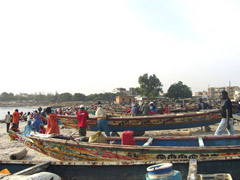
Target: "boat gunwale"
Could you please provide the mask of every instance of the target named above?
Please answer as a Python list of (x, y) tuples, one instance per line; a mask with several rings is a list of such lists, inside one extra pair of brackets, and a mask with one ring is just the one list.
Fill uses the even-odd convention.
[(136, 146), (130, 145), (112, 144), (98, 143), (78, 142), (71, 140), (60, 139), (48, 138), (42, 138), (34, 136), (26, 136), (29, 138), (33, 140), (41, 141), (45, 141), (51, 143), (59, 143), (64, 145), (73, 146), (82, 146), (82, 148), (88, 148), (109, 149), (122, 150), (120, 151), (129, 150), (148, 151), (160, 151), (158, 150), (165, 151), (185, 151), (183, 152), (190, 151), (214, 151), (218, 152), (219, 151), (236, 150), (240, 150), (240, 145), (234, 145), (214, 146), (206, 146), (202, 147), (198, 146), (146, 146), (134, 145)]
[[(121, 120), (136, 120), (153, 119), (159, 119), (172, 118), (176, 118), (189, 117), (200, 116), (209, 115), (215, 113), (220, 113), (220, 110), (211, 110), (213, 111), (196, 112), (176, 114), (160, 115), (162, 114), (151, 116), (135, 116), (113, 117), (108, 117), (107, 119), (108, 121)], [(77, 119), (77, 116), (69, 115), (56, 115), (60, 118), (68, 118)], [(89, 117), (88, 120), (98, 120), (94, 117)]]

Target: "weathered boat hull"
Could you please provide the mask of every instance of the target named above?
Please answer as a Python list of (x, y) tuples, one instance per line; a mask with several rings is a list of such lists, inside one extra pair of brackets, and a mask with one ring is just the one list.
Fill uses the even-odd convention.
[[(220, 112), (217, 110), (211, 110), (213, 111), (201, 112), (190, 113), (180, 114), (167, 115), (147, 116), (122, 117), (109, 117), (108, 122), (110, 131), (127, 131), (125, 130), (140, 131), (160, 130), (177, 129), (188, 128), (204, 126), (211, 125), (220, 122), (221, 118)], [(59, 115), (58, 117), (64, 125), (64, 126), (72, 128), (78, 128), (78, 122), (77, 117), (73, 116), (67, 116)], [(96, 118), (90, 118), (87, 120), (88, 130), (92, 131), (96, 131), (98, 130), (97, 126), (97, 122)]]
[[(154, 164), (161, 163), (156, 161), (152, 162), (150, 161), (146, 162), (146, 161), (141, 162), (127, 161), (125, 162), (64, 162), (52, 162), (45, 170), (59, 175), (65, 180), (93, 180), (91, 179), (98, 180), (120, 180), (124, 179), (133, 180), (146, 180), (145, 174), (147, 173), (146, 168)], [(236, 168), (240, 166), (240, 160), (224, 160), (210, 161), (198, 162), (198, 174), (207, 174), (226, 173), (230, 173), (234, 179), (239, 179), (240, 175), (240, 171)], [(4, 169), (7, 168), (12, 173), (31, 167), (40, 162), (24, 161), (2, 161), (0, 164), (0, 169)], [(181, 171), (182, 177), (184, 180), (187, 179), (189, 165), (189, 161), (184, 161), (180, 162), (168, 161), (173, 163), (173, 169)]]
[(110, 144), (98, 143), (90, 143), (76, 140), (77, 139), (60, 136), (56, 137), (48, 137), (24, 136), (20, 134), (16, 134), (9, 130), (10, 135), (26, 145), (26, 146), (44, 154), (63, 161), (128, 161), (145, 161), (143, 160), (154, 161), (170, 160), (178, 162), (187, 161), (191, 159), (196, 159), (199, 161), (231, 159), (239, 159), (240, 155), (240, 136), (216, 136), (194, 137), (167, 137), (155, 138), (151, 146), (145, 146), (145, 142), (147, 142), (148, 138), (135, 138), (136, 145), (121, 145), (121, 138), (109, 138), (108, 140)]

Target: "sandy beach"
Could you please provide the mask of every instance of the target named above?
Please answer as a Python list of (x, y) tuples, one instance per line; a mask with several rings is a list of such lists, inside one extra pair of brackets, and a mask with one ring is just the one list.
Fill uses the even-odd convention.
[[(6, 131), (6, 124), (4, 123), (0, 123), (0, 136), (1, 140), (0, 147), (0, 158), (2, 161), (6, 160), (10, 160), (9, 155), (14, 152), (18, 152), (24, 148), (26, 148), (28, 152), (26, 156), (22, 159), (24, 160), (41, 161), (59, 161), (59, 160), (49, 157), (33, 150), (28, 148), (23, 144), (17, 141), (10, 141), (9, 137)], [(191, 132), (191, 136), (197, 136), (214, 135), (214, 133), (218, 125), (219, 124), (217, 124), (209, 126), (212, 128), (211, 132), (206, 132), (201, 130), (201, 127), (191, 128), (187, 129)], [(162, 130), (160, 131), (147, 131), (144, 136), (150, 137), (163, 136), (172, 136), (179, 130)], [(66, 135), (70, 135), (75, 132), (77, 136), (77, 130), (74, 129), (64, 128), (61, 126), (60, 133)], [(234, 128), (235, 128), (236, 134), (240, 134), (240, 125), (239, 123), (235, 123)], [(26, 121), (22, 121), (24, 122), (20, 122), (20, 130), (22, 131), (26, 125)], [(95, 133), (93, 132), (87, 131), (87, 137)]]

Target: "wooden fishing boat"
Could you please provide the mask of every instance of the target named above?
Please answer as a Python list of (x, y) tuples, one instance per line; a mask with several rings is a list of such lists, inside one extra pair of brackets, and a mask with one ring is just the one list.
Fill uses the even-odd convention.
[(44, 154), (63, 161), (122, 161), (120, 160), (139, 161), (145, 160), (152, 161), (156, 161), (169, 160), (180, 161), (192, 159), (196, 159), (200, 161), (226, 159), (239, 159), (240, 155), (240, 136), (212, 136), (196, 137), (192, 136), (176, 137), (159, 137), (153, 138), (141, 137), (129, 138), (128, 142), (132, 141), (136, 145), (122, 145), (123, 142), (127, 142), (123, 138), (115, 137), (108, 138), (108, 143), (89, 143), (88, 138), (84, 139), (77, 137), (71, 137), (60, 135), (39, 134), (27, 136), (11, 131), (9, 131), (10, 138), (14, 138), (23, 143), (28, 147)]
[[(133, 180), (146, 180), (146, 170), (149, 166), (160, 163), (162, 162), (158, 161), (123, 161), (111, 162), (113, 161), (99, 162), (88, 161), (86, 162), (60, 161), (44, 162), (38, 161), (20, 160), (15, 161), (0, 161), (0, 170), (7, 168), (12, 174), (22, 172), (24, 172), (20, 174), (30, 174), (35, 173), (41, 171), (51, 172), (59, 175), (62, 179), (66, 180), (70, 179), (87, 180), (114, 180), (120, 180), (124, 179)], [(240, 177), (240, 173), (237, 167), (240, 167), (240, 161), (236, 159), (230, 160), (203, 161), (197, 161), (197, 173), (202, 174), (229, 173), (231, 174), (233, 179), (237, 179)], [(183, 180), (187, 179), (188, 174), (189, 170), (189, 162), (187, 161), (175, 162), (170, 160), (169, 162), (173, 163), (173, 169), (181, 172)]]
[(122, 112), (115, 112), (107, 111), (107, 115), (111, 117), (121, 117), (130, 116), (130, 113)]
[[(134, 131), (141, 131), (160, 130), (177, 129), (197, 127), (211, 125), (217, 123), (221, 120), (221, 115), (219, 110), (207, 110), (209, 111), (194, 112), (179, 114), (157, 115), (145, 116), (111, 117), (107, 118), (108, 122), (110, 131), (114, 132), (131, 130)], [(64, 126), (72, 128), (78, 128), (78, 121), (76, 116), (72, 116), (58, 115), (58, 117), (64, 125)], [(98, 131), (97, 124), (97, 118), (90, 118), (87, 120), (88, 130), (93, 131)]]
[(48, 179), (61, 180), (61, 176), (60, 178), (58, 175), (51, 172), (47, 172), (46, 169), (50, 165), (50, 161), (46, 162), (40, 162), (36, 164), (30, 161), (21, 161), (17, 162), (11, 161), (1, 161), (0, 164), (0, 179), (12, 180), (21, 179), (19, 180), (28, 179)]

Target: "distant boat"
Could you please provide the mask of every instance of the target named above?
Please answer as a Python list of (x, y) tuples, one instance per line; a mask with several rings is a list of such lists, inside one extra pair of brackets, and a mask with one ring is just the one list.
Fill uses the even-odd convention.
[[(141, 132), (155, 130), (162, 130), (177, 129), (197, 127), (211, 125), (220, 122), (221, 118), (220, 110), (207, 110), (200, 112), (195, 112), (176, 114), (153, 115), (147, 116), (138, 116), (110, 117), (108, 118), (109, 128), (112, 132), (124, 131), (133, 130), (131, 131)], [(78, 128), (78, 121), (76, 116), (58, 115), (58, 117), (64, 125), (64, 126), (72, 128)], [(93, 131), (97, 131), (97, 118), (90, 118), (87, 120), (88, 130)]]

